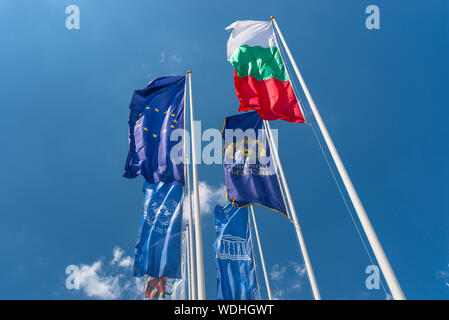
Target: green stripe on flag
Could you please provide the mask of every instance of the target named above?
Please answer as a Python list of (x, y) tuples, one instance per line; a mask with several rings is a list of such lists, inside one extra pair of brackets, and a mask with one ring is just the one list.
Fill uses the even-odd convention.
[(236, 49), (229, 61), (233, 64), (237, 72), (239, 78), (250, 76), (254, 77), (256, 80), (260, 81), (274, 78), (280, 81), (289, 81), (288, 76), (281, 58), (278, 48), (274, 47), (265, 48), (258, 46), (250, 46), (244, 45)]

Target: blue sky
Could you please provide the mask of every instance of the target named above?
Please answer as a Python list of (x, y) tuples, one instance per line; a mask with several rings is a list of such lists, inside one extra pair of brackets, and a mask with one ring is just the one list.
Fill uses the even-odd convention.
[[(224, 117), (237, 113), (238, 102), (233, 85), (233, 68), (226, 60), (227, 25), (238, 19), (265, 20), (275, 15), (361, 198), (406, 295), (410, 299), (449, 299), (449, 199), (449, 169), (447, 87), (449, 76), (449, 4), (446, 0), (422, 1), (240, 1), (236, 2), (196, 1), (171, 1), (5, 0), (0, 3), (0, 141), (2, 177), (0, 185), (0, 299), (19, 299), (135, 298), (128, 256), (133, 255), (143, 196), (141, 191), (142, 179), (127, 180), (121, 177), (127, 152), (127, 120), (129, 103), (133, 90), (141, 88), (150, 80), (163, 75), (182, 74), (192, 68), (196, 118), (202, 121), (202, 128), (221, 128)], [(271, 126), (279, 130), (279, 149), (321, 293), (324, 299), (385, 299), (384, 290), (367, 290), (365, 269), (370, 262), (309, 126), (276, 121)], [(312, 299), (312, 294), (304, 272), (293, 228), (281, 215), (257, 207), (256, 212), (267, 263), (276, 297), (287, 299)], [(205, 209), (202, 214), (207, 298), (215, 298), (216, 280), (212, 244), (215, 236), (213, 215)], [(200, 165), (199, 175), (213, 195), (208, 206), (222, 197), (223, 170), (220, 165)], [(72, 264), (85, 267), (88, 284), (77, 292), (65, 288), (66, 267)], [(81, 30), (67, 30), (65, 8), (72, 4), (78, 5), (81, 13)], [(367, 30), (365, 9), (370, 3), (380, 7), (380, 30)]]

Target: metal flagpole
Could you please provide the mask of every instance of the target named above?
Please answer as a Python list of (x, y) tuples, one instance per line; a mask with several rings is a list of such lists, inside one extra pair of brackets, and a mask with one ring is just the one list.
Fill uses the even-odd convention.
[(405, 296), (385, 253), (370, 221), (348, 174), (324, 123), (304, 80), (294, 59), (274, 17), (272, 15), (271, 19), (274, 24), (285, 49), (294, 69), (316, 120), (339, 173), (348, 193), (352, 203), (357, 213), (359, 219), (376, 258), (383, 273), (386, 281), (394, 299), (399, 300), (405, 300)]
[(192, 71), (188, 70), (189, 87), (190, 109), (191, 131), (192, 153), (192, 165), (194, 202), (195, 224), (194, 222), (195, 230), (196, 258), (197, 280), (197, 298), (200, 300), (205, 300), (206, 296), (205, 290), (204, 273), (203, 255), (202, 240), (202, 233), (200, 211), (199, 195), (198, 178), (197, 168), (196, 149), (196, 143), (194, 125), (193, 97), (192, 94), (192, 81), (191, 79)]
[(263, 270), (265, 281), (266, 286), (269, 299), (270, 300), (272, 300), (272, 294), (267, 272), (263, 253), (260, 240), (258, 229), (255, 217), (253, 206), (250, 206), (251, 213), (257, 241), (259, 253), (260, 254), (261, 262)]
[(194, 233), (193, 225), (194, 227), (193, 220), (193, 214), (192, 201), (190, 183), (190, 169), (188, 164), (187, 167), (187, 188), (188, 192), (189, 212), (189, 226), (191, 226), (189, 230), (189, 240), (188, 238), (189, 246), (189, 251), (191, 271), (190, 276), (192, 289), (191, 290), (192, 296), (192, 300), (196, 300), (197, 298), (196, 282), (195, 263), (194, 243), (194, 238), (193, 231)]
[[(186, 246), (187, 266), (188, 282), (187, 280), (188, 288), (188, 294), (189, 300), (193, 300), (192, 297), (192, 286), (191, 275), (192, 273), (190, 259), (190, 243), (189, 238), (187, 238), (186, 241)], [(189, 223), (185, 224), (187, 235), (187, 237), (189, 237), (190, 232), (189, 227)]]
[[(184, 145), (184, 170), (186, 179), (187, 193), (189, 205), (189, 231), (187, 240), (189, 248), (189, 259), (190, 265), (189, 274), (190, 292), (189, 297), (192, 301), (197, 299), (196, 288), (195, 259), (194, 248), (193, 229), (192, 200), (191, 194), (190, 177), (190, 163), (189, 159), (190, 149), (190, 145), (187, 144), (186, 133), (186, 117), (186, 108), (184, 108), (184, 131), (183, 135)], [(187, 82), (186, 84), (185, 89), (184, 102), (186, 95), (186, 90)]]
[(143, 288), (142, 296), (142, 300), (145, 300), (145, 296), (147, 284), (148, 279), (149, 275), (147, 274), (145, 274), (143, 278), (144, 281)]
[(264, 124), (267, 131), (268, 140), (270, 148), (273, 152), (274, 158), (276, 165), (279, 169), (280, 174), (282, 183), (284, 187), (288, 203), (295, 228), (296, 233), (303, 256), (308, 275), (312, 289), (315, 300), (321, 300), (320, 294), (310, 259), (308, 253), (305, 242), (299, 223), (296, 212), (289, 189), (287, 183), (282, 165), (278, 154), (277, 147), (272, 139), (272, 135), (271, 128), (268, 121), (264, 120)]

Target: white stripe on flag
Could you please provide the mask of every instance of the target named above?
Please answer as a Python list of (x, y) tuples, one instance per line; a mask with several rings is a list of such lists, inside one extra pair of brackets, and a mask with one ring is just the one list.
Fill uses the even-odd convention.
[(270, 21), (262, 21), (244, 20), (242, 21), (236, 21), (227, 27), (226, 26), (226, 30), (233, 29), (227, 43), (227, 59), (230, 59), (233, 54), (237, 48), (244, 45), (251, 46), (259, 46), (264, 48), (275, 47), (276, 45), (274, 37), (273, 29)]

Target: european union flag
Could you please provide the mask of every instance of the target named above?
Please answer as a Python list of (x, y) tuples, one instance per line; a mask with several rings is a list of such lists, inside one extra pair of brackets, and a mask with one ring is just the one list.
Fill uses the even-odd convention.
[(263, 122), (257, 112), (248, 112), (225, 118), (225, 123), (223, 129), (222, 136), (224, 140), (223, 153), (223, 159), (226, 184), (226, 193), (229, 200), (235, 205), (239, 207), (245, 207), (254, 204), (262, 205), (282, 214), (287, 215), (276, 171), (272, 160)]
[(170, 150), (181, 141), (170, 141), (170, 135), (175, 129), (184, 129), (184, 106), (185, 76), (172, 76), (159, 78), (150, 82), (144, 89), (134, 91), (130, 105), (129, 126), (129, 153), (126, 161), (124, 177), (133, 178), (141, 174), (150, 184), (160, 182), (184, 185), (184, 167), (182, 157), (182, 142), (177, 154), (178, 161), (173, 162), (170, 156)]
[(216, 205), (215, 211), (217, 238), (214, 244), (217, 272), (217, 299), (222, 300), (253, 300), (260, 299), (260, 295), (253, 258), (252, 245), (252, 240), (250, 231), (248, 209), (246, 208), (240, 209), (230, 203), (224, 207)]
[(182, 278), (181, 250), (182, 236), (181, 228), (182, 226), (182, 201), (183, 187), (179, 185), (171, 185), (163, 183), (150, 184), (145, 182), (144, 187), (145, 197), (143, 209), (143, 216), (140, 224), (137, 241), (135, 249), (134, 270), (134, 276), (140, 277), (146, 274), (152, 277), (159, 277), (161, 276), (178, 279)]

